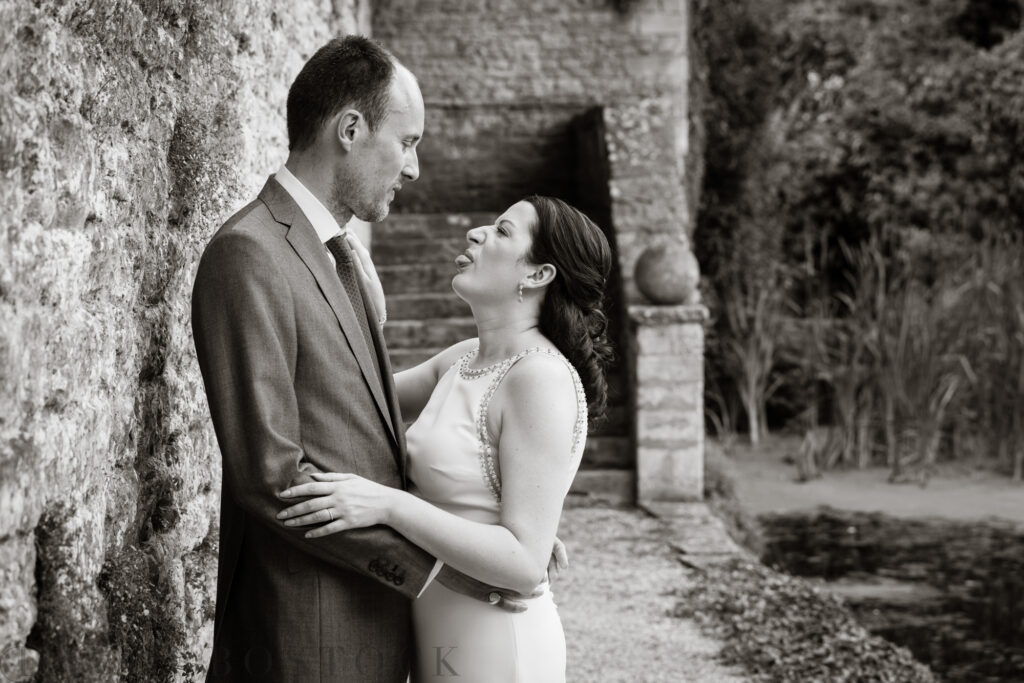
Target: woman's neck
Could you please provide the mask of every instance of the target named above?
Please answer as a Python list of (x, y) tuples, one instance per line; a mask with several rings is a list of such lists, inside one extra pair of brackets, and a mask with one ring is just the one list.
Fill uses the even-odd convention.
[(474, 311), (479, 341), (479, 349), (476, 362), (480, 367), (499, 362), (513, 356), (521, 351), (544, 343), (544, 338), (539, 330), (537, 314), (510, 314), (506, 310), (503, 315), (493, 312), (489, 315), (481, 315)]

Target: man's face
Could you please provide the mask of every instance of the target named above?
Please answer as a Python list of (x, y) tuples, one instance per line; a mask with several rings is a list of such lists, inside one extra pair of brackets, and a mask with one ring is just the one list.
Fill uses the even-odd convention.
[(391, 86), (391, 101), (390, 112), (373, 133), (365, 126), (345, 162), (345, 171), (336, 175), (335, 200), (350, 209), (358, 218), (370, 222), (379, 222), (388, 215), (391, 203), (403, 183), (417, 180), (419, 173), (416, 147), (422, 136), (424, 127), (424, 105), (418, 86), (409, 72), (399, 66)]

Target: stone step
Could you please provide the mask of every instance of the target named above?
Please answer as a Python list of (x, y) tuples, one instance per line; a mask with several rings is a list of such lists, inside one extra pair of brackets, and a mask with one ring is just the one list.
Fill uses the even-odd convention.
[(454, 274), (454, 260), (456, 256), (465, 251), (468, 245), (466, 239), (450, 239), (432, 238), (428, 239), (410, 238), (386, 238), (374, 242), (372, 258), (376, 266), (389, 265), (439, 263), (450, 265)]
[(570, 488), (569, 495), (566, 499), (566, 506), (571, 507), (584, 506), (602, 503), (624, 506), (635, 504), (636, 495), (636, 476), (634, 470), (618, 469), (581, 469), (577, 473)]
[(615, 404), (609, 403), (606, 409), (606, 419), (600, 422), (591, 425), (590, 432), (591, 436), (625, 436), (630, 433), (629, 414), (627, 407), (623, 404)]
[(468, 305), (451, 292), (446, 293), (406, 294), (387, 294), (387, 308), (389, 319), (394, 320), (471, 318), (471, 311)]
[(451, 263), (431, 263), (388, 265), (376, 265), (376, 269), (386, 294), (435, 293), (451, 293), (451, 280), (456, 273), (455, 264)]
[(581, 465), (583, 469), (630, 469), (635, 465), (629, 437), (621, 436), (599, 436), (589, 435), (587, 440)]
[(389, 350), (431, 348), (446, 348), (460, 341), (476, 336), (477, 331), (473, 318), (446, 318), (440, 319), (406, 320), (389, 320), (384, 327), (384, 336)]
[(405, 239), (457, 239), (465, 241), (467, 231), (474, 227), (491, 224), (500, 213), (499, 211), (479, 213), (430, 213), (426, 214), (400, 213), (391, 214), (386, 220), (373, 226), (373, 247), (375, 255), (377, 245), (389, 241)]

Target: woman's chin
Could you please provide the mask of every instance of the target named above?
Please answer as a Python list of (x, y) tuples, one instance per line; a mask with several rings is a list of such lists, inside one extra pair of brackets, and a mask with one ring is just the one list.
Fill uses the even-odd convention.
[(451, 286), (453, 291), (457, 297), (465, 302), (469, 303), (464, 288), (459, 286), (460, 276), (463, 274), (461, 270), (455, 274), (451, 282)]

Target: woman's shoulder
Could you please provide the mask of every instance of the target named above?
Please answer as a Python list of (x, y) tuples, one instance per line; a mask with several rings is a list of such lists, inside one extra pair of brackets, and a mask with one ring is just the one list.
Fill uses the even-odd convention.
[(539, 348), (522, 356), (508, 371), (504, 383), (510, 396), (518, 398), (527, 398), (552, 397), (564, 393), (575, 391), (575, 372), (569, 362), (558, 350)]

